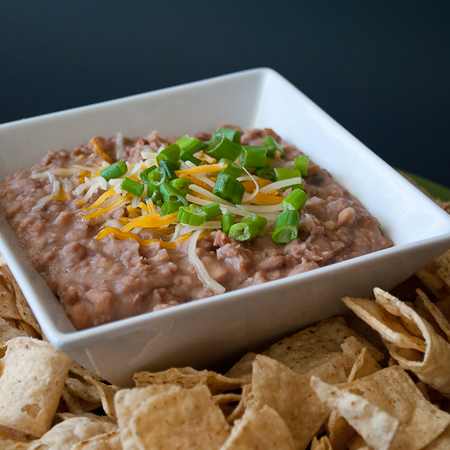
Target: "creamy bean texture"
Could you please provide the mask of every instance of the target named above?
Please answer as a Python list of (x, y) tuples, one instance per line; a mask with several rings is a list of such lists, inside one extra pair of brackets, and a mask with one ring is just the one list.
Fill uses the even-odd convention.
[[(132, 239), (119, 239), (112, 235), (99, 240), (94, 238), (107, 220), (115, 224), (127, 212), (119, 208), (99, 219), (86, 220), (85, 212), (73, 190), (82, 180), (83, 174), (72, 175), (61, 180), (61, 189), (70, 186), (66, 195), (56, 194), (43, 207), (35, 207), (43, 197), (51, 195), (52, 184), (47, 177), (33, 174), (75, 166), (99, 166), (102, 160), (91, 144), (71, 150), (50, 151), (41, 162), (30, 169), (21, 170), (11, 175), (0, 183), (0, 200), (1, 210), (28, 254), (35, 268), (43, 277), (62, 304), (75, 327), (81, 329), (209, 296), (213, 294), (200, 280), (187, 255), (189, 239), (172, 248), (163, 248), (157, 242), (144, 245)], [(275, 244), (268, 233), (247, 242), (236, 242), (220, 230), (205, 231), (197, 244), (197, 254), (210, 276), (228, 291), (300, 273), (392, 246), (392, 241), (384, 235), (377, 221), (354, 196), (336, 182), (327, 171), (311, 162), (302, 186), (308, 195), (308, 200), (301, 212), (298, 238), (285, 245)], [(129, 162), (137, 161), (143, 146), (156, 150), (171, 141), (153, 133), (145, 138), (123, 139), (122, 158)], [(240, 139), (242, 144), (259, 145), (264, 136), (272, 136), (285, 145), (285, 159), (279, 161), (279, 165), (287, 164), (301, 153), (297, 148), (282, 141), (276, 133), (269, 129), (245, 131)], [(117, 143), (115, 138), (104, 139), (105, 150), (113, 155)], [(144, 238), (164, 237), (165, 231), (143, 230)], [(210, 138), (209, 133), (199, 133), (198, 138), (205, 140)], [(92, 201), (100, 196), (97, 192)]]

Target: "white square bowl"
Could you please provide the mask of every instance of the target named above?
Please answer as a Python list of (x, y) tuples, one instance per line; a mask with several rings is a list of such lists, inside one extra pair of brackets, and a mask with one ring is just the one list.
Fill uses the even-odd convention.
[(311, 156), (314, 161), (330, 171), (339, 182), (358, 198), (378, 220), (395, 243), (394, 247), (294, 276), (188, 303), (165, 310), (145, 314), (81, 331), (75, 331), (58, 301), (28, 261), (9, 226), (0, 219), (0, 250), (18, 281), (47, 338), (79, 362), (116, 384), (128, 383), (134, 371), (145, 368), (159, 369), (176, 365), (206, 366), (307, 324), (340, 312), (342, 308), (340, 298), (344, 295), (365, 295), (375, 285), (388, 289), (405, 279), (425, 263), (450, 247), (450, 217), (276, 72), (263, 68), (238, 73), (90, 106), (0, 125), (0, 177), (38, 161), (49, 149), (72, 148), (95, 135), (111, 135), (120, 130), (126, 135), (143, 135), (156, 128), (164, 135), (175, 135), (204, 130), (212, 130), (222, 123), (233, 123), (245, 127), (270, 127)]

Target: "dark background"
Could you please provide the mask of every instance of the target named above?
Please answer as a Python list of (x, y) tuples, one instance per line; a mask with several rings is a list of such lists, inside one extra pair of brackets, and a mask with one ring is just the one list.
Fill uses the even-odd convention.
[(268, 66), (279, 71), (376, 152), (393, 165), (425, 176), (450, 186), (448, 173), (450, 166), (449, 126), (450, 90), (450, 42), (449, 9), (443, 1), (395, 1), (391, 2), (337, 1), (208, 2), (154, 1), (4, 1), (0, 2), (0, 123), (123, 96), (248, 68)]

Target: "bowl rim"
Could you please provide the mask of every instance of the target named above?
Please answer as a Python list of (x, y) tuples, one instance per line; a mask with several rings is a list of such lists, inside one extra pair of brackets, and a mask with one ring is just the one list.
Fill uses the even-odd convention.
[[(269, 291), (280, 290), (284, 287), (299, 283), (303, 280), (313, 280), (331, 272), (335, 272), (357, 266), (367, 261), (381, 259), (386, 256), (442, 242), (450, 243), (450, 217), (448, 215), (449, 231), (445, 233), (435, 235), (429, 238), (402, 244), (396, 244), (392, 247), (363, 255), (322, 267), (303, 273), (293, 275), (252, 286), (241, 288), (221, 294), (198, 299), (161, 310), (149, 312), (81, 330), (61, 331), (49, 312), (43, 304), (41, 297), (36, 291), (34, 283), (30, 281), (30, 290), (36, 300), (35, 307), (39, 309), (45, 319), (40, 325), (48, 339), (57, 347), (68, 349), (87, 344), (93, 340), (113, 334), (140, 327), (145, 323), (149, 324), (154, 320), (165, 318), (169, 319), (176, 315), (191, 310), (194, 314), (197, 310), (210, 308), (217, 303), (231, 302), (241, 295), (256, 294), (262, 291)], [(435, 212), (439, 211), (443, 218), (447, 216), (435, 203), (393, 168), (360, 141), (279, 73), (271, 68), (261, 67), (200, 80), (106, 101), (0, 124), (0, 132), (13, 127), (41, 122), (51, 119), (78, 114), (86, 111), (101, 110), (109, 107), (168, 93), (172, 94), (226, 80), (237, 79), (250, 75), (259, 76), (274, 76), (288, 85), (308, 101), (310, 107), (321, 114), (326, 121), (336, 127), (348, 137), (357, 142), (360, 151), (380, 164), (390, 176), (396, 177), (403, 187), (426, 199), (430, 208), (435, 208)], [(22, 271), (23, 267), (16, 257), (16, 250), (5, 244), (5, 240), (2, 232), (0, 232), (0, 248), (6, 250), (5, 261), (12, 260), (11, 269), (12, 273)], [(34, 268), (33, 273), (42, 278)], [(20, 286), (22, 276), (18, 276)]]

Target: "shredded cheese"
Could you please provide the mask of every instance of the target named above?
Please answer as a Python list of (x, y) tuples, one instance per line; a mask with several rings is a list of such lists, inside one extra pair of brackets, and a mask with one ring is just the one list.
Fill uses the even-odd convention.
[(188, 175), (211, 174), (216, 173), (222, 170), (225, 166), (219, 163), (217, 164), (203, 165), (190, 168), (186, 169), (177, 170), (175, 173), (178, 177), (185, 177)]
[(295, 177), (287, 179), (278, 181), (267, 185), (261, 188), (259, 192), (264, 193), (276, 191), (283, 188), (289, 187), (289, 186), (301, 184), (303, 180), (302, 177)]
[(121, 207), (125, 205), (126, 201), (120, 196), (108, 205), (109, 206), (98, 208), (92, 212), (83, 216), (84, 220), (90, 220), (112, 212)]
[(125, 232), (130, 231), (134, 228), (138, 227), (147, 228), (161, 228), (167, 226), (176, 222), (177, 217), (177, 213), (164, 216), (154, 215), (150, 215), (138, 217), (129, 221), (121, 230)]
[(260, 188), (258, 183), (256, 180), (248, 170), (244, 167), (242, 167), (242, 168), (255, 186), (255, 188), (251, 194), (249, 194), (245, 193), (243, 199), (243, 203), (250, 203), (255, 199), (259, 192)]
[(203, 263), (200, 259), (197, 254), (197, 243), (200, 236), (203, 230), (196, 230), (193, 234), (189, 241), (188, 252), (188, 259), (195, 269), (199, 279), (206, 288), (210, 290), (215, 294), (221, 294), (225, 292), (225, 287), (220, 284), (210, 276), (206, 268)]
[(121, 132), (117, 132), (115, 142), (115, 148), (116, 158), (117, 160), (121, 160), (125, 158), (125, 154), (124, 141), (123, 135)]

